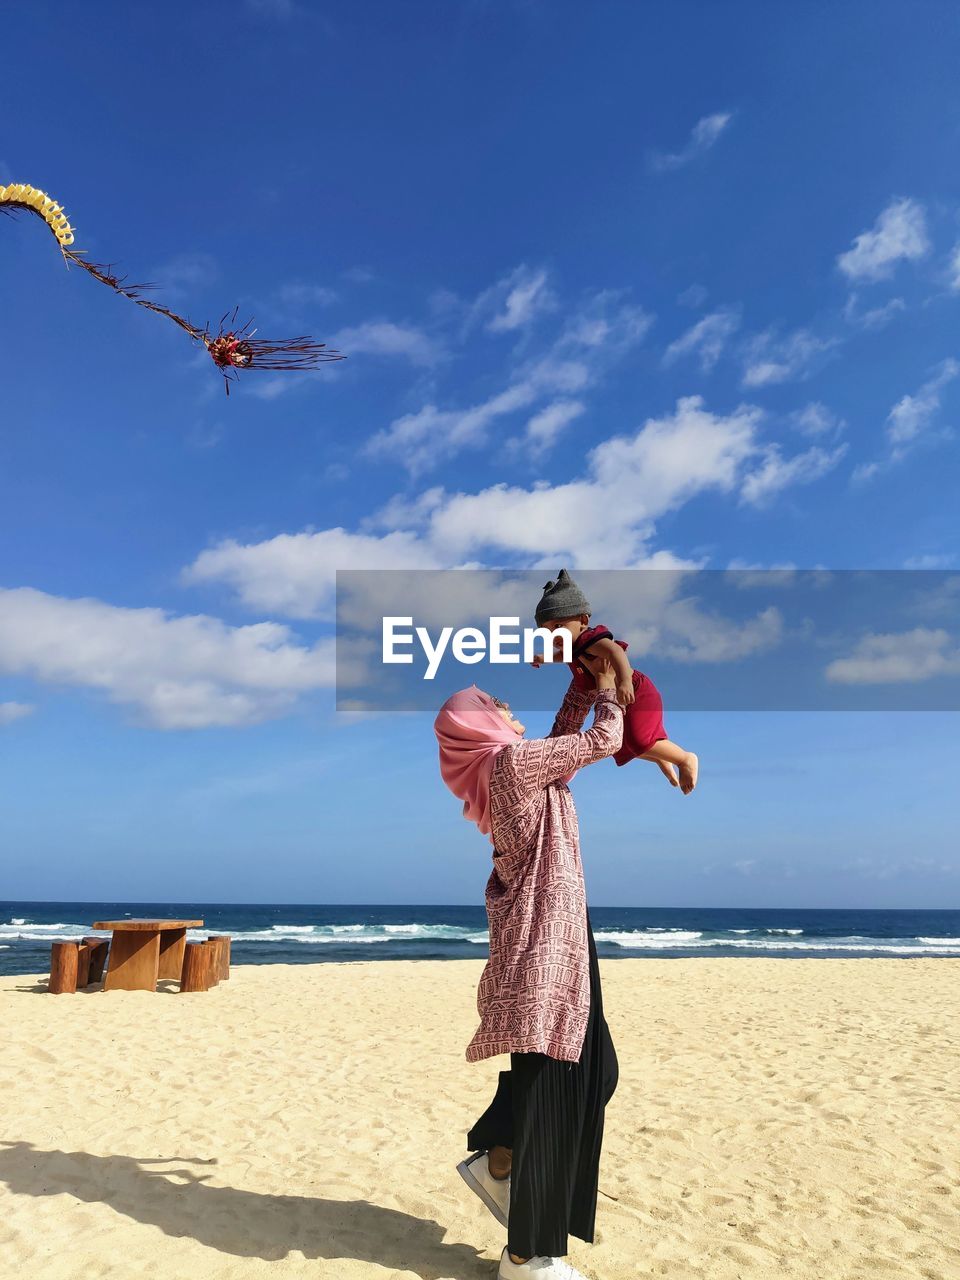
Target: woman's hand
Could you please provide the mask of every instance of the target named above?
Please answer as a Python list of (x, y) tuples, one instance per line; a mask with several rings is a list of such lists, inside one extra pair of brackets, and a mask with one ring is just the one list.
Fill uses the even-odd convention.
[(597, 690), (616, 690), (618, 681), (618, 673), (614, 664), (610, 658), (599, 654), (592, 666), (593, 673), (596, 683)]

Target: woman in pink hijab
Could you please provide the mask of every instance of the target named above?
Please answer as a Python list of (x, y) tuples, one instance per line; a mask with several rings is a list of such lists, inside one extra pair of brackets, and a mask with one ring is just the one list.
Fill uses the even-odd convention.
[[(493, 844), (493, 868), (485, 890), (491, 954), (480, 979), (477, 1002), (480, 1024), (465, 1052), (468, 1062), (509, 1053), (511, 1069), (500, 1072), (496, 1097), (467, 1134), (469, 1157), (457, 1167), (462, 1177), (509, 1233), (498, 1271), (499, 1280), (584, 1280), (566, 1260), (569, 1233), (593, 1242), (604, 1109), (619, 1079), (617, 1059), (603, 1012), (596, 950), (587, 908), (576, 812), (567, 784), (579, 768), (616, 753), (622, 743), (623, 711), (616, 698), (614, 669), (609, 662), (592, 685), (573, 679), (547, 738), (527, 741), (510, 707), (473, 686), (455, 693), (443, 705), (435, 720), (443, 781), (463, 804), (463, 813)], [(594, 712), (592, 727), (581, 731), (591, 705)]]

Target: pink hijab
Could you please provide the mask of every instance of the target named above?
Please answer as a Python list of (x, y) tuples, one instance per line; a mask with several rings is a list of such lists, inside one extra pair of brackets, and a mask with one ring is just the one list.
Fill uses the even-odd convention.
[(441, 774), (444, 782), (457, 798), (463, 800), (463, 817), (475, 822), (482, 833), (490, 835), (489, 790), (492, 767), (497, 754), (507, 746), (517, 742), (521, 736), (507, 724), (492, 698), (474, 685), (451, 695), (441, 707), (433, 724), (439, 745)]

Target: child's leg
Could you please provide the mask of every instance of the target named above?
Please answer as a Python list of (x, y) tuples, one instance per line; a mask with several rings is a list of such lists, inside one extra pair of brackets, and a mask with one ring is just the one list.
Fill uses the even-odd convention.
[[(667, 738), (654, 742), (641, 757), (656, 762), (674, 786), (678, 785), (684, 794), (689, 794), (695, 788), (698, 774), (698, 757), (693, 753), (685, 750)], [(674, 766), (679, 774), (679, 784), (674, 773)]]

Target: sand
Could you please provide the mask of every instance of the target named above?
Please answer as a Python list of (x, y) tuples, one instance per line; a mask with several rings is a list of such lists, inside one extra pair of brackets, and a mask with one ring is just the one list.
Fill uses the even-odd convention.
[[(491, 1280), (505, 1233), (456, 1176), (466, 1130), (488, 1101), (505, 1058), (469, 1065), (462, 1054), (475, 1025), (475, 991), (482, 961), (236, 966), (229, 982), (206, 994), (92, 992), (54, 998), (33, 978), (0, 978), (0, 1275), (29, 1279), (295, 1277), (384, 1280)], [(621, 1065), (620, 1087), (608, 1109), (596, 1244), (571, 1240), (570, 1260), (594, 1280), (653, 1276), (692, 1280), (960, 1277), (960, 960), (782, 960), (778, 959), (601, 960), (606, 1009)]]

